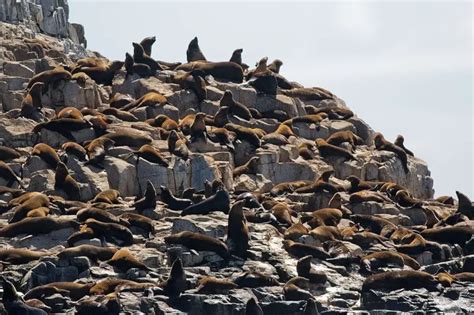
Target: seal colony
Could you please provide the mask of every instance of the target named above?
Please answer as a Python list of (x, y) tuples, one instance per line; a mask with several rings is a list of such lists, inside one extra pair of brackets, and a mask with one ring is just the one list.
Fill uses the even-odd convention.
[[(206, 59), (205, 43), (193, 38), (181, 56), (182, 62), (157, 60), (152, 56), (159, 55), (159, 38), (152, 36), (132, 42), (124, 60), (112, 61), (92, 53), (86, 58), (43, 58), (49, 68), (37, 71), (22, 85), (22, 99), (17, 108), (1, 114), (0, 119), (28, 127), (32, 139), (5, 137), (0, 152), (0, 262), (3, 309), (14, 314), (74, 313), (83, 314), (110, 314), (148, 312), (206, 314), (309, 314), (371, 310), (391, 311), (474, 312), (474, 240), (474, 205), (464, 193), (434, 199), (429, 172), (408, 141), (400, 135), (392, 142), (369, 128), (336, 95), (320, 87), (306, 87), (285, 77), (283, 60), (263, 57), (246, 65), (244, 48), (228, 47), (229, 55), (215, 61)], [(50, 97), (68, 85), (80, 92), (87, 85), (100, 93), (100, 106), (52, 103)]]

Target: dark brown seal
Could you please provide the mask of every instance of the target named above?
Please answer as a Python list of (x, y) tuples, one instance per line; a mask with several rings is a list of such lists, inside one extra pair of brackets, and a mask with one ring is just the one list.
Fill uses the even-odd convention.
[(189, 157), (189, 150), (187, 146), (185, 141), (178, 136), (177, 132), (173, 130), (174, 131), (171, 131), (168, 137), (168, 148), (170, 153), (175, 155), (181, 158), (186, 161)]
[(186, 275), (183, 267), (181, 259), (178, 258), (173, 262), (169, 276), (165, 281), (158, 285), (163, 289), (163, 293), (168, 296), (173, 297), (177, 297), (188, 288), (188, 284), (186, 279)]
[(374, 137), (374, 141), (375, 147), (378, 150), (383, 150), (392, 152), (396, 154), (396, 155), (400, 160), (404, 169), (405, 173), (409, 173), (408, 164), (408, 160), (407, 155), (403, 149), (393, 144), (386, 140), (385, 139), (381, 133), (376, 133)]
[(40, 82), (35, 82), (29, 89), (27, 94), (22, 101), (21, 106), (20, 116), (34, 120), (38, 120), (38, 113), (42, 108), (42, 103), (41, 98), (42, 92), (44, 88), (44, 83)]
[(206, 61), (206, 59), (201, 50), (199, 46), (198, 39), (197, 37), (196, 37), (192, 39), (188, 45), (188, 47), (186, 53), (187, 58), (187, 62), (200, 61)]
[(337, 146), (327, 143), (324, 139), (320, 138), (319, 138), (315, 140), (316, 145), (321, 156), (325, 158), (332, 156), (335, 157), (341, 157), (345, 159), (346, 160), (357, 160), (357, 159), (352, 153), (347, 150)]
[(176, 71), (180, 70), (189, 71), (195, 70), (199, 70), (203, 71), (206, 76), (211, 75), (218, 80), (227, 81), (237, 83), (242, 83), (243, 79), (243, 71), (241, 66), (233, 62), (212, 62), (198, 61), (194, 61), (189, 63), (181, 65), (176, 68)]
[(14, 237), (23, 234), (35, 235), (44, 234), (50, 233), (50, 232), (65, 228), (75, 228), (79, 226), (79, 223), (73, 220), (69, 219), (46, 217), (35, 217), (33, 218), (25, 218), (18, 222), (12, 223), (0, 228), (0, 237)]
[(391, 291), (401, 289), (411, 289), (424, 288), (431, 291), (436, 291), (438, 282), (435, 277), (425, 272), (410, 270), (402, 270), (398, 271), (392, 271), (375, 274), (366, 278), (362, 286), (362, 294), (370, 290), (382, 290)]
[(405, 151), (405, 153), (411, 156), (414, 156), (413, 152), (408, 149), (404, 146), (404, 137), (402, 135), (398, 135), (395, 141), (394, 142), (395, 145), (399, 147), (403, 150)]
[(80, 161), (85, 161), (87, 156), (87, 151), (79, 144), (75, 142), (65, 142), (61, 147), (62, 150), (67, 154), (72, 156), (76, 156)]
[(54, 185), (55, 189), (64, 191), (70, 200), (81, 200), (80, 189), (78, 182), (70, 175), (68, 170), (65, 164), (61, 162), (58, 162), (56, 170), (55, 179), (55, 183)]
[(327, 276), (324, 272), (315, 270), (311, 265), (312, 256), (308, 255), (298, 260), (297, 265), (297, 270), (298, 276), (303, 277), (308, 279), (310, 283), (323, 284), (325, 284), (327, 280)]
[(247, 225), (247, 221), (243, 213), (243, 206), (246, 201), (238, 201), (234, 204), (229, 212), (228, 221), (227, 243), (230, 251), (240, 257), (246, 258), (247, 254), (247, 250), (249, 249), (249, 230)]
[(230, 90), (226, 90), (220, 101), (220, 107), (225, 106), (229, 107), (229, 111), (231, 114), (239, 117), (246, 120), (250, 120), (252, 117), (250, 110), (244, 105), (238, 101), (234, 100), (232, 92)]
[(96, 284), (94, 283), (87, 283), (83, 284), (74, 282), (54, 282), (35, 287), (27, 292), (25, 295), (25, 299), (43, 299), (48, 296), (57, 291), (66, 293), (72, 300), (76, 301), (89, 294), (89, 290)]
[(229, 213), (230, 207), (230, 200), (229, 193), (225, 190), (218, 190), (214, 195), (196, 204), (190, 206), (184, 209), (181, 213), (182, 216), (194, 214), (207, 214), (214, 211), (221, 211), (225, 213)]
[(19, 264), (25, 264), (31, 261), (35, 261), (49, 254), (48, 252), (39, 251), (35, 251), (24, 248), (10, 248), (6, 249), (0, 249), (0, 261), (6, 263), (18, 265)]
[(146, 189), (143, 198), (136, 200), (134, 204), (135, 209), (138, 213), (142, 213), (145, 210), (150, 209), (152, 210), (156, 208), (156, 204), (157, 200), (156, 195), (156, 190), (152, 182), (148, 180), (147, 183)]
[(22, 187), (21, 180), (16, 174), (10, 167), (9, 165), (2, 161), (0, 161), (0, 178), (2, 178), (7, 182), (6, 186), (10, 187), (12, 186), (14, 182), (18, 182), (20, 186), (21, 187)]
[(201, 251), (211, 251), (216, 253), (220, 256), (225, 259), (229, 258), (230, 254), (227, 245), (222, 241), (212, 237), (203, 234), (186, 231), (178, 233), (165, 237), (165, 242), (168, 244), (179, 244), (184, 246), (190, 249)]
[(136, 43), (132, 43), (132, 44), (134, 48), (133, 58), (136, 63), (140, 64), (144, 64), (150, 67), (151, 73), (152, 74), (159, 70), (163, 70), (163, 69), (155, 60), (145, 53), (144, 49), (140, 44)]
[(84, 256), (90, 259), (95, 262), (109, 260), (117, 251), (117, 249), (112, 247), (103, 247), (84, 244), (79, 246), (67, 248), (63, 250), (56, 255), (61, 259), (70, 259), (76, 257)]
[(296, 257), (301, 258), (309, 255), (315, 258), (324, 260), (330, 257), (328, 253), (322, 248), (316, 246), (299, 243), (289, 240), (283, 240), (283, 246), (287, 252)]
[(161, 191), (161, 195), (160, 193), (161, 201), (163, 202), (172, 210), (182, 210), (192, 205), (193, 203), (192, 201), (188, 199), (184, 199), (175, 197), (167, 187), (163, 186), (160, 187)]

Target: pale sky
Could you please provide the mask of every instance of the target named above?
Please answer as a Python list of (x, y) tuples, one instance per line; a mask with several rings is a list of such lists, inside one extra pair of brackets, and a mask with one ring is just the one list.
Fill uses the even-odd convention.
[(148, 36), (157, 36), (157, 41), (153, 48), (153, 57), (160, 60), (185, 62), (187, 45), (194, 36), (198, 36), (201, 49), (209, 61), (227, 61), (235, 48), (243, 48), (243, 61), (251, 66), (263, 56), (284, 61), (281, 74), (306, 86), (319, 86), (330, 90), (345, 101), (356, 114), (392, 142), (399, 133), (405, 136), (405, 145), (427, 163), (434, 179), (435, 196), (455, 194), (455, 189), (465, 192), (474, 200), (473, 117), (473, 2), (431, 2), (427, 1), (399, 2), (302, 2), (297, 4), (288, 2), (234, 3), (229, 1), (219, 2), (107, 1), (70, 0), (70, 21), (84, 24), (89, 49), (97, 51), (111, 59), (124, 59), (125, 52), (134, 52), (131, 43)]

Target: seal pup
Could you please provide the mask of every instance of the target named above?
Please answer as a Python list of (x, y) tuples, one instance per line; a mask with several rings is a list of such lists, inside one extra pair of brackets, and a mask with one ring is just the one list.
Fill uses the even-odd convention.
[(207, 60), (203, 54), (199, 46), (198, 39), (199, 38), (195, 37), (189, 42), (187, 50), (186, 52), (187, 62), (200, 61), (207, 61)]
[(247, 225), (247, 221), (243, 213), (243, 206), (245, 202), (244, 200), (235, 202), (229, 212), (228, 218), (228, 222), (227, 243), (231, 253), (234, 253), (238, 256), (244, 258), (247, 256), (247, 251), (249, 248), (249, 230)]
[(385, 139), (381, 133), (376, 133), (374, 137), (374, 141), (375, 147), (377, 150), (381, 150), (393, 152), (400, 160), (404, 169), (405, 173), (409, 173), (408, 162), (407, 153), (401, 148), (393, 144), (386, 140)]
[(194, 214), (207, 214), (214, 211), (221, 211), (227, 214), (230, 210), (230, 198), (229, 193), (225, 190), (218, 190), (214, 195), (196, 204), (190, 206), (184, 209), (181, 213), (182, 216)]

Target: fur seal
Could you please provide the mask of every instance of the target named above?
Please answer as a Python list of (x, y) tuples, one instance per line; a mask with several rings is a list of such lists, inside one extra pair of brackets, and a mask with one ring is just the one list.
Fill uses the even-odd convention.
[(239, 287), (244, 288), (256, 288), (270, 286), (277, 286), (281, 284), (274, 277), (261, 273), (257, 271), (247, 271), (237, 277), (234, 281)]
[(204, 72), (205, 76), (211, 75), (215, 78), (219, 80), (227, 81), (235, 83), (242, 83), (243, 79), (243, 70), (241, 66), (233, 62), (214, 62), (198, 61), (194, 61), (189, 63), (180, 65), (175, 69), (176, 71), (180, 70), (189, 71), (196, 70), (200, 70)]
[(72, 136), (72, 132), (87, 129), (92, 127), (92, 123), (88, 121), (69, 118), (57, 118), (59, 119), (54, 119), (47, 122), (38, 123), (32, 130), (33, 133), (39, 133), (43, 129), (44, 129), (60, 133), (63, 136), (72, 141), (76, 141), (73, 135)]
[(360, 137), (353, 133), (352, 131), (347, 130), (345, 131), (340, 131), (336, 132), (329, 136), (326, 140), (327, 143), (333, 145), (338, 146), (345, 142), (346, 142), (350, 143), (353, 149), (355, 149), (357, 145), (362, 145), (364, 144), (364, 140)]
[(16, 265), (29, 263), (30, 261), (34, 261), (38, 260), (43, 257), (48, 255), (48, 253), (40, 251), (35, 251), (24, 248), (9, 248), (5, 249), (0, 249), (0, 261), (3, 263), (14, 264)]
[(145, 192), (144, 197), (136, 201), (135, 201), (134, 205), (135, 209), (138, 213), (142, 213), (144, 210), (151, 209), (155, 209), (157, 200), (156, 197), (156, 190), (153, 184), (150, 180), (148, 180)]
[(196, 291), (196, 293), (201, 294), (229, 294), (229, 291), (238, 287), (233, 281), (226, 279), (217, 278), (212, 276), (207, 276), (198, 280)]
[(337, 146), (327, 143), (324, 139), (320, 138), (319, 138), (315, 140), (315, 142), (319, 152), (322, 157), (327, 158), (331, 156), (342, 157), (346, 160), (357, 160), (357, 159), (352, 153), (347, 150)]
[(308, 255), (299, 259), (297, 263), (297, 270), (298, 276), (303, 277), (308, 279), (310, 283), (322, 284), (326, 283), (327, 279), (327, 277), (325, 273), (324, 272), (315, 270), (311, 265), (312, 256)]
[(350, 204), (354, 204), (366, 202), (371, 201), (379, 203), (383, 203), (391, 201), (390, 200), (381, 194), (379, 193), (367, 190), (362, 190), (351, 194), (349, 198), (349, 202)]
[(60, 160), (60, 159), (55, 149), (54, 149), (50, 146), (47, 144), (43, 143), (39, 143), (34, 146), (31, 154), (34, 155), (39, 156), (43, 161), (47, 163), (50, 168), (56, 169)]
[(408, 164), (408, 160), (407, 155), (403, 149), (393, 144), (386, 140), (385, 139), (381, 133), (376, 133), (374, 137), (374, 141), (375, 147), (378, 150), (383, 150), (392, 152), (396, 154), (396, 155), (400, 160), (404, 169), (405, 173), (409, 173)]
[(441, 196), (434, 199), (434, 200), (441, 203), (449, 205), (454, 205), (454, 201), (453, 197), (449, 196)]
[(153, 91), (150, 91), (139, 98), (133, 102), (123, 107), (122, 110), (130, 111), (137, 108), (144, 107), (148, 107), (158, 105), (165, 105), (167, 102), (167, 98), (161, 94), (157, 92)]
[(287, 90), (282, 90), (281, 93), (287, 96), (295, 98), (299, 98), (302, 102), (309, 101), (318, 101), (328, 99), (333, 99), (335, 96), (330, 92), (324, 89), (316, 87), (311, 87), (309, 88), (295, 88)]
[(134, 47), (133, 58), (136, 63), (140, 64), (144, 64), (149, 66), (152, 74), (159, 70), (163, 70), (163, 69), (155, 60), (145, 53), (144, 49), (140, 44), (136, 43), (132, 43), (133, 47)]
[(129, 226), (139, 228), (139, 229), (144, 231), (145, 232), (145, 236), (147, 236), (151, 233), (155, 233), (155, 229), (153, 224), (153, 220), (145, 216), (139, 214), (133, 213), (125, 213), (119, 216), (123, 223), (124, 220)]
[(80, 144), (73, 142), (65, 142), (61, 147), (61, 148), (66, 154), (70, 155), (75, 156), (81, 161), (86, 161), (87, 151)]
[(260, 159), (258, 156), (254, 156), (249, 159), (245, 164), (234, 168), (233, 172), (233, 176), (234, 178), (239, 176), (243, 174), (257, 174), (258, 171), (257, 166), (258, 168), (258, 163)]
[(196, 114), (193, 122), (190, 129), (191, 141), (191, 142), (202, 141), (207, 141), (207, 136), (205, 120), (206, 115), (204, 113), (200, 112)]
[(395, 141), (394, 140), (394, 145), (395, 145), (401, 148), (407, 155), (414, 156), (413, 152), (407, 149), (404, 145), (404, 137), (402, 135), (398, 135)]
[(171, 210), (182, 210), (192, 205), (194, 203), (190, 200), (188, 199), (183, 199), (175, 197), (168, 188), (164, 186), (160, 186), (161, 192), (161, 201), (165, 203)]
[(242, 62), (242, 55), (243, 49), (241, 48), (234, 50), (229, 61), (232, 62), (233, 62), (241, 66), (244, 71), (246, 71), (249, 67), (248, 65)]
[(116, 60), (106, 64), (102, 64), (91, 67), (84, 67), (80, 66), (75, 68), (72, 72), (73, 75), (79, 72), (82, 72), (86, 74), (98, 84), (108, 85), (112, 85), (112, 82), (116, 72), (122, 68), (125, 62)]
[(146, 120), (145, 122), (154, 127), (159, 127), (164, 129), (168, 131), (174, 130), (178, 130), (179, 128), (177, 122), (167, 116), (168, 115), (161, 114), (154, 118)]
[(322, 248), (316, 246), (295, 242), (291, 240), (284, 240), (283, 245), (284, 249), (290, 254), (296, 257), (301, 258), (310, 255), (311, 257), (323, 260), (330, 258), (330, 255)]
[(26, 304), (18, 293), (15, 287), (12, 283), (2, 276), (0, 276), (0, 280), (2, 283), (3, 291), (2, 302), (5, 309), (9, 314), (17, 314), (21, 315), (25, 314), (32, 315), (47, 315), (46, 312), (38, 308), (32, 307)]
[(10, 167), (9, 165), (2, 161), (0, 161), (0, 178), (2, 178), (7, 182), (5, 186), (10, 187), (12, 186), (14, 182), (18, 182), (20, 186), (21, 187), (22, 187), (21, 180), (16, 174)]
[(214, 195), (196, 204), (190, 206), (184, 209), (181, 213), (182, 216), (193, 214), (207, 214), (214, 211), (221, 211), (227, 214), (230, 210), (230, 198), (229, 193), (225, 190), (218, 190)]
[(94, 203), (100, 203), (115, 204), (119, 204), (120, 202), (119, 197), (120, 199), (120, 193), (118, 190), (112, 189), (108, 189), (98, 193), (92, 200), (91, 202)]
[(201, 50), (199, 46), (198, 39), (197, 37), (194, 37), (190, 42), (187, 49), (186, 54), (187, 58), (187, 62), (200, 61), (206, 61), (206, 59)]
[(400, 190), (396, 192), (395, 196), (395, 200), (399, 206), (403, 207), (407, 207), (411, 208), (416, 207), (422, 207), (423, 205), (423, 201), (418, 199), (413, 198), (410, 193), (406, 190)]
[(40, 117), (39, 117), (38, 113), (42, 108), (42, 103), (41, 98), (42, 92), (44, 88), (44, 83), (40, 82), (35, 82), (29, 89), (27, 95), (22, 99), (21, 107), (20, 116), (38, 121)]
[(274, 59), (267, 67), (267, 69), (273, 72), (278, 74), (280, 70), (280, 68), (283, 64), (283, 62), (279, 59)]
[(112, 278), (104, 278), (106, 279), (99, 280), (89, 291), (91, 295), (106, 295), (115, 292), (119, 291), (126, 288), (135, 289), (140, 289), (142, 290), (148, 288), (156, 286), (154, 283), (146, 282), (137, 282), (129, 280), (124, 279)]
[(0, 160), (6, 162), (19, 158), (22, 156), (22, 153), (13, 148), (12, 148), (5, 146), (1, 146), (0, 144)]
[(79, 225), (79, 223), (75, 221), (70, 219), (46, 217), (34, 217), (32, 218), (25, 218), (19, 222), (11, 223), (1, 228), (0, 229), (0, 237), (14, 237), (23, 234), (27, 234), (35, 236), (41, 234), (46, 234), (60, 229), (69, 228), (77, 228)]
[(126, 111), (121, 110), (116, 108), (110, 107), (105, 109), (102, 112), (102, 114), (106, 115), (110, 115), (115, 117), (123, 121), (132, 122), (136, 122), (140, 120), (133, 114)]
[(211, 130), (207, 132), (207, 135), (209, 139), (213, 142), (218, 143), (223, 146), (227, 147), (229, 151), (233, 153), (235, 152), (235, 148), (233, 144), (233, 140), (236, 138), (236, 134), (227, 130), (228, 129), (222, 128), (211, 128)]
[(116, 132), (107, 134), (102, 137), (115, 141), (114, 142), (114, 146), (128, 146), (134, 148), (139, 148), (146, 144), (150, 144), (153, 140), (148, 136), (140, 134), (128, 132), (124, 130), (121, 130)]
[(226, 244), (220, 240), (203, 234), (186, 231), (177, 233), (164, 237), (166, 244), (179, 244), (191, 249), (199, 251), (211, 251), (216, 253), (224, 259), (228, 259), (230, 255), (228, 248)]
[(245, 311), (245, 315), (264, 315), (264, 313), (262, 309), (258, 304), (255, 298), (253, 297), (247, 301)]
[(142, 78), (146, 78), (152, 75), (153, 75), (153, 73), (149, 65), (142, 63), (135, 63), (134, 58), (128, 53), (126, 53), (125, 58), (124, 66), (126, 71), (126, 79), (130, 76), (134, 75), (135, 74)]
[(81, 111), (74, 107), (65, 107), (56, 113), (56, 118), (68, 118), (82, 120), (84, 119), (83, 115)]
[(84, 147), (87, 153), (88, 159), (87, 164), (91, 164), (96, 165), (101, 164), (104, 160), (108, 150), (115, 144), (115, 141), (105, 137), (101, 137), (91, 141), (89, 144)]
[(125, 248), (121, 248), (120, 250), (116, 251), (114, 255), (110, 259), (105, 262), (106, 263), (123, 272), (125, 272), (131, 268), (135, 268), (143, 270), (150, 270), (147, 266), (138, 260), (129, 250)]
[(474, 233), (474, 228), (469, 226), (450, 226), (446, 227), (442, 227), (436, 228), (426, 229), (421, 232), (421, 236), (429, 240), (441, 243), (458, 244), (462, 246), (471, 239)]
[(299, 222), (292, 224), (290, 227), (285, 230), (284, 235), (284, 239), (289, 239), (295, 241), (297, 241), (301, 236), (309, 234), (309, 230), (305, 225), (300, 222)]
[(117, 249), (112, 247), (103, 247), (84, 244), (79, 246), (67, 248), (58, 253), (57, 256), (61, 259), (70, 259), (75, 257), (84, 256), (90, 259), (95, 262), (101, 261), (105, 261), (111, 259), (113, 255), (117, 252)]
[[(148, 162), (158, 164), (164, 167), (168, 167), (170, 165), (167, 161), (156, 148), (148, 144), (144, 144), (146, 145), (141, 146), (139, 150), (132, 152), (135, 154), (140, 158), (147, 160)], [(138, 159), (137, 162), (138, 164)]]
[[(335, 208), (323, 208), (314, 211), (311, 213), (311, 217), (316, 218), (324, 225), (329, 226), (337, 226), (342, 218), (344, 213), (340, 210)], [(311, 222), (308, 223), (311, 224)]]
[(285, 182), (277, 184), (271, 189), (270, 194), (273, 196), (277, 196), (285, 193), (294, 192), (296, 189), (310, 185), (315, 182), (314, 181), (306, 180), (301, 180), (297, 181)]
[(112, 223), (106, 223), (98, 221), (92, 218), (90, 218), (85, 221), (85, 226), (86, 226), (92, 229), (94, 234), (101, 237), (105, 237), (107, 240), (112, 241), (115, 239), (121, 241), (123, 246), (128, 246), (133, 244), (133, 235), (130, 230), (126, 227), (120, 224)]
[(391, 251), (382, 251), (380, 252), (376, 252), (365, 256), (361, 258), (361, 266), (367, 271), (371, 272), (376, 270), (382, 267), (390, 267), (403, 268), (405, 262), (402, 256), (395, 252)]
[(237, 116), (245, 120), (249, 120), (253, 117), (251, 113), (247, 107), (241, 103), (235, 100), (234, 100), (232, 92), (230, 90), (226, 90), (220, 101), (220, 107), (225, 106), (229, 107), (229, 112), (233, 115)]
[(351, 185), (349, 189), (348, 190), (349, 193), (353, 193), (364, 190), (373, 190), (381, 187), (384, 183), (385, 182), (377, 181), (365, 181), (354, 175), (349, 175), (345, 180), (349, 181)]
[(28, 291), (25, 295), (25, 299), (42, 299), (56, 291), (65, 292), (72, 300), (76, 301), (89, 294), (89, 290), (96, 284), (94, 283), (87, 283), (83, 284), (74, 282), (54, 282), (43, 285), (37, 286)]
[(186, 275), (180, 258), (178, 258), (173, 262), (169, 276), (165, 281), (158, 285), (163, 289), (163, 293), (168, 296), (173, 297), (177, 297), (188, 288), (188, 284), (186, 279)]
[(425, 272), (412, 270), (401, 270), (399, 271), (390, 271), (372, 275), (366, 278), (362, 286), (362, 293), (368, 292), (370, 290), (384, 290), (391, 291), (401, 289), (411, 289), (424, 288), (430, 291), (438, 291), (437, 285), (438, 283), (435, 277)]
[(470, 220), (474, 220), (474, 204), (467, 196), (462, 193), (456, 190), (456, 194), (458, 198), (458, 207), (457, 212), (462, 214), (468, 217)]
[(71, 78), (71, 73), (63, 68), (62, 67), (58, 67), (54, 69), (41, 72), (32, 77), (29, 82), (27, 88), (30, 89), (35, 83), (40, 82), (44, 83), (44, 90), (49, 88), (49, 84), (50, 85), (62, 80), (70, 80)]
[(249, 230), (247, 225), (247, 221), (243, 213), (243, 206), (246, 201), (237, 201), (232, 207), (229, 212), (228, 218), (228, 222), (227, 243), (230, 251), (240, 257), (246, 258), (247, 254), (247, 250), (249, 249)]
[(248, 142), (249, 143), (255, 147), (258, 148), (261, 146), (260, 138), (255, 131), (250, 128), (242, 126), (232, 123), (228, 123), (223, 127), (226, 129), (232, 132), (234, 132), (239, 140)]
[(301, 277), (294, 277), (288, 281), (283, 287), (283, 292), (285, 300), (290, 301), (294, 301), (307, 300), (314, 297), (311, 293), (303, 288), (307, 288), (309, 284), (309, 280), (305, 278)]
[(333, 194), (337, 193), (341, 189), (337, 186), (329, 182), (330, 177), (334, 174), (334, 170), (330, 170), (323, 172), (315, 182), (307, 186), (302, 187), (295, 190), (296, 193), (315, 193), (325, 191), (327, 191)]
[(121, 222), (118, 217), (107, 211), (102, 209), (91, 207), (87, 207), (89, 208), (82, 209), (78, 211), (76, 215), (77, 219), (81, 222), (85, 222), (88, 219), (92, 218), (101, 222), (108, 223), (114, 223), (121, 224)]
[(64, 191), (70, 200), (80, 200), (81, 197), (80, 192), (80, 188), (78, 182), (70, 175), (68, 170), (65, 164), (61, 162), (58, 162), (56, 170), (54, 187), (56, 190), (60, 190)]
[(156, 36), (152, 36), (144, 38), (140, 43), (139, 43), (142, 47), (146, 55), (151, 56), (152, 51), (152, 47), (153, 45), (156, 41)]
[(32, 195), (21, 203), (16, 206), (12, 209), (14, 215), (10, 218), (9, 223), (17, 222), (25, 218), (30, 216), (30, 212), (36, 209), (43, 208), (47, 208), (50, 206), (50, 202), (49, 197), (43, 194), (40, 193)]
[(199, 103), (208, 98), (207, 97), (207, 93), (206, 82), (204, 78), (206, 75), (204, 71), (198, 70), (194, 70), (181, 73), (177, 73), (171, 76), (171, 81), (176, 84), (179, 84), (181, 88), (191, 90), (195, 93)]
[(326, 242), (327, 241), (341, 240), (342, 236), (338, 228), (334, 226), (317, 226), (317, 227), (311, 230), (308, 234), (316, 240), (322, 243)]
[(248, 74), (247, 77), (249, 85), (253, 87), (257, 92), (258, 94), (277, 95), (278, 81), (274, 73), (267, 69), (267, 62), (268, 58), (264, 56), (259, 62), (256, 69)]
[(169, 135), (167, 140), (168, 144), (168, 149), (170, 153), (176, 156), (181, 158), (186, 161), (189, 157), (189, 150), (186, 144), (186, 142), (179, 137), (176, 131), (172, 130)]

